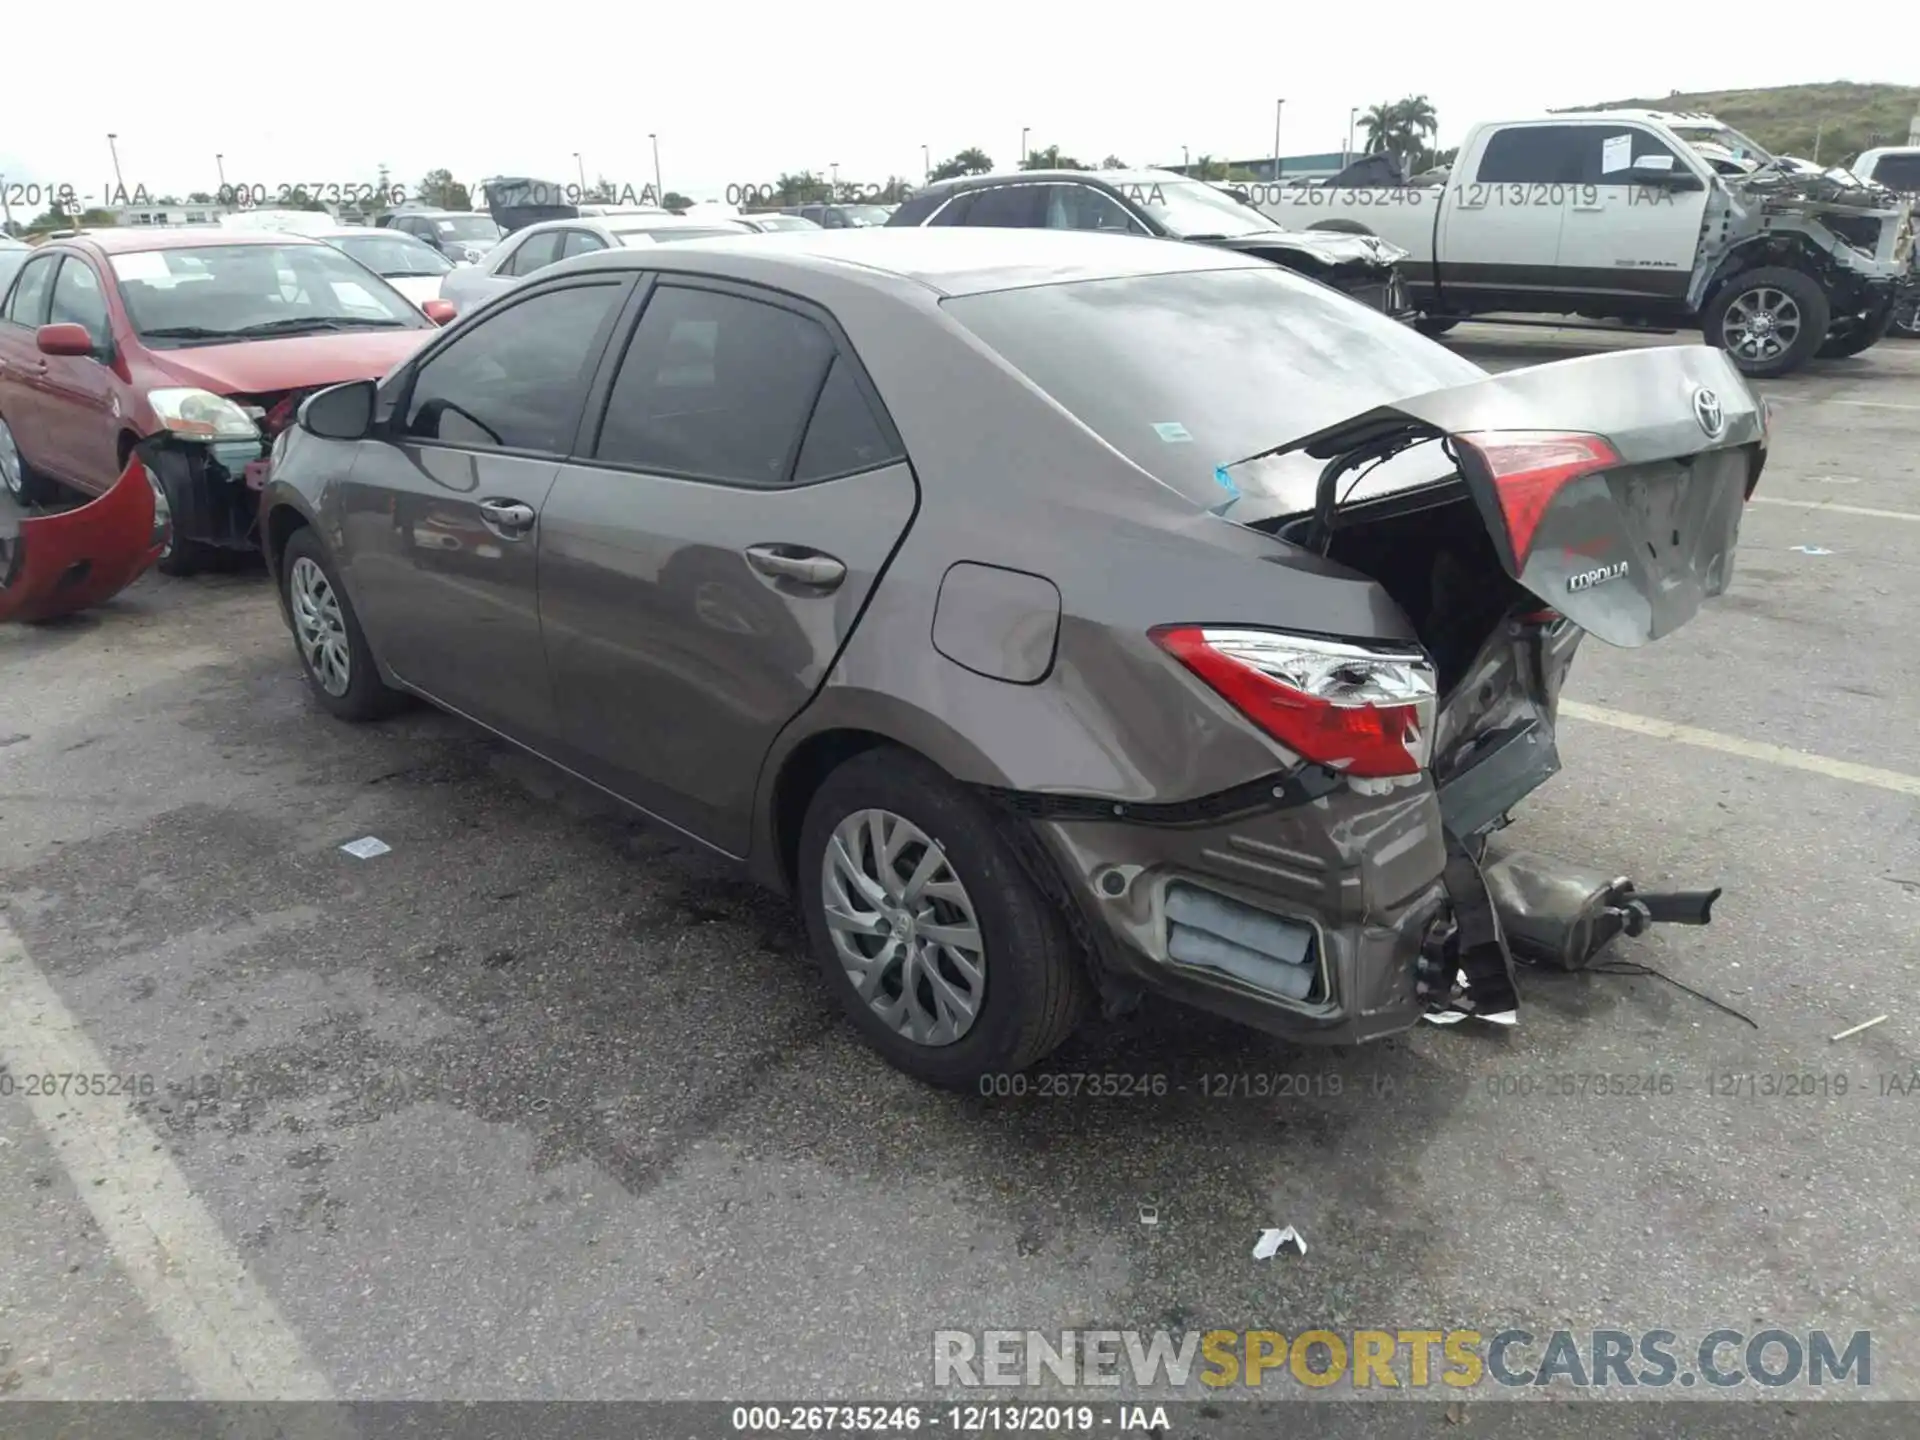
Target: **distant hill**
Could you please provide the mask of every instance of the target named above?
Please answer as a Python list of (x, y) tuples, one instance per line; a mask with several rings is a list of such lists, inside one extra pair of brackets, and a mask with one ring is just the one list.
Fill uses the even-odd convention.
[(1675, 92), (1663, 97), (1639, 98), (1571, 108), (1592, 109), (1635, 108), (1706, 111), (1774, 151), (1813, 159), (1817, 139), (1819, 160), (1842, 162), (1875, 145), (1905, 145), (1914, 114), (1920, 109), (1920, 87), (1834, 82), (1770, 88), (1689, 93)]

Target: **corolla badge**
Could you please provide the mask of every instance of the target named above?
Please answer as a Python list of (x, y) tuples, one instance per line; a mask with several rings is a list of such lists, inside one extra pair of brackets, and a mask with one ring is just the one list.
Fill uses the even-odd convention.
[(1629, 569), (1626, 561), (1622, 560), (1617, 562), (1573, 575), (1569, 578), (1567, 587), (1570, 592), (1581, 592), (1625, 575)]
[(1703, 386), (1698, 386), (1694, 389), (1692, 400), (1695, 416), (1703, 431), (1710, 440), (1717, 440), (1724, 434), (1726, 427), (1724, 412), (1719, 398), (1715, 392)]

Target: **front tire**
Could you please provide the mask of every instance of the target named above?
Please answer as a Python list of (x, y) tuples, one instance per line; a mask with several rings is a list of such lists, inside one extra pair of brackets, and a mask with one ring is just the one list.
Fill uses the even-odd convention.
[(358, 722), (382, 718), (398, 711), (406, 698), (382, 681), (351, 603), (315, 532), (305, 527), (291, 536), (281, 560), (282, 584), (302, 669), (315, 699), (336, 718)]
[(211, 557), (209, 547), (179, 535), (180, 516), (200, 513), (190, 492), (195, 480), (186, 457), (163, 451), (144, 464), (145, 473), (155, 493), (156, 503), (169, 517), (165, 547), (153, 567), (161, 574), (176, 578), (191, 576), (206, 568)]
[(1802, 272), (1784, 267), (1763, 267), (1741, 274), (1724, 284), (1708, 305), (1701, 324), (1707, 342), (1725, 351), (1743, 374), (1756, 378), (1771, 378), (1796, 371), (1812, 358), (1824, 341), (1831, 318), (1829, 301), (1817, 281)]
[(931, 763), (899, 748), (882, 747), (856, 755), (830, 774), (811, 800), (800, 838), (797, 889), (811, 946), (832, 989), (867, 1042), (895, 1067), (927, 1083), (950, 1088), (972, 1087), (989, 1075), (1022, 1071), (1059, 1047), (1085, 1014), (1088, 993), (1083, 963), (1062, 916), (1026, 872), (998, 817)]

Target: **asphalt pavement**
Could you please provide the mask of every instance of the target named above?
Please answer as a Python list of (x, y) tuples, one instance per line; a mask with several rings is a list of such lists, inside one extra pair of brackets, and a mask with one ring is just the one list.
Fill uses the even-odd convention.
[[(1088, 1030), (1040, 1070), (1148, 1079), (1130, 1095), (943, 1095), (887, 1069), (832, 1010), (785, 904), (462, 721), (424, 709), (372, 728), (333, 723), (308, 702), (288, 637), (258, 573), (143, 580), (114, 603), (65, 623), (0, 630), (0, 1052), (16, 1082), (33, 1066), (116, 1075), (124, 1095), (0, 1096), (0, 1393), (16, 1400), (285, 1396), (391, 1399), (905, 1398), (929, 1394), (933, 1331), (963, 1329), (1466, 1328), (1872, 1331), (1874, 1395), (1920, 1400), (1920, 1263), (1912, 1243), (1920, 1095), (1895, 1084), (1915, 1074), (1920, 875), (1920, 344), (1892, 343), (1760, 388), (1778, 401), (1772, 461), (1745, 522), (1733, 590), (1679, 635), (1637, 652), (1585, 644), (1568, 687), (1562, 774), (1524, 806), (1510, 840), (1654, 885), (1726, 887), (1711, 928), (1658, 931), (1615, 950), (1741, 1012), (1735, 1016), (1654, 975), (1525, 973), (1520, 1026), (1431, 1028), (1360, 1050), (1308, 1051), (1167, 1007)], [(1613, 344), (1581, 333), (1463, 326), (1449, 341), (1496, 369)], [(1262, 1227), (1294, 1225), (1308, 1252), (1251, 1259)], [(364, 861), (338, 847), (368, 835), (392, 848)]]

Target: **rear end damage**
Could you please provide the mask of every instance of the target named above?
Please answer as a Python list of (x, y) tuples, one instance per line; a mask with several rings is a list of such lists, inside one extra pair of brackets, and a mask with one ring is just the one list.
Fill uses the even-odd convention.
[[(1517, 1010), (1514, 959), (1578, 970), (1614, 940), (1657, 923), (1707, 924), (1717, 890), (1659, 893), (1533, 855), (1501, 855), (1490, 842), (1517, 804), (1559, 770), (1555, 722), (1560, 688), (1583, 635), (1634, 648), (1674, 631), (1730, 583), (1740, 515), (1765, 463), (1766, 414), (1725, 355), (1703, 346), (1604, 355), (1509, 373), (1380, 407), (1281, 447), (1324, 462), (1315, 511), (1255, 525), (1379, 583), (1411, 624), (1417, 645), (1209, 624), (1166, 625), (1153, 636), (1167, 655), (1301, 762), (1233, 792), (1175, 806), (1087, 807), (1059, 796), (1027, 799), (1057, 859), (1092, 897), (1103, 966), (1120, 986), (1154, 990), (1297, 1038), (1347, 1042), (1395, 1032), (1419, 1017), (1512, 1019)], [(1451, 463), (1445, 478), (1348, 508), (1337, 503), (1341, 487), (1370, 464), (1422, 445)]]

